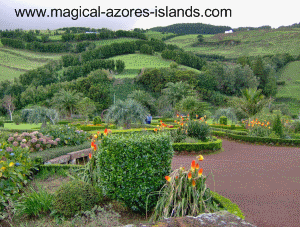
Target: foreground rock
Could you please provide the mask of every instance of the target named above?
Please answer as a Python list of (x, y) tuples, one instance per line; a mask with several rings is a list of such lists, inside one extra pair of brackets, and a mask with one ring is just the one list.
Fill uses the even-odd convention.
[(219, 211), (221, 212), (211, 213), (207, 213), (201, 214), (196, 217), (189, 216), (174, 218), (169, 218), (159, 222), (154, 225), (148, 225), (142, 224), (135, 226), (137, 225), (127, 225), (123, 227), (148, 227), (152, 226), (161, 227), (197, 227), (201, 226), (206, 227), (214, 227), (218, 226), (235, 227), (256, 227), (256, 226), (244, 221), (244, 220), (235, 215), (232, 214), (226, 211)]

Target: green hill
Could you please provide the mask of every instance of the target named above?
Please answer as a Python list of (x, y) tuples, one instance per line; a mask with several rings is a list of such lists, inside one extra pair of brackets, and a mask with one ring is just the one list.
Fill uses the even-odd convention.
[(292, 28), (288, 29), (282, 29), (260, 30), (245, 31), (230, 33), (222, 33), (211, 36), (204, 36), (205, 38), (204, 43), (197, 46), (191, 46), (197, 42), (197, 35), (189, 35), (176, 37), (166, 41), (167, 44), (175, 44), (185, 49), (185, 50), (200, 54), (216, 54), (224, 56), (229, 59), (235, 59), (244, 55), (251, 56), (266, 55), (280, 53), (289, 53), (293, 55), (299, 55), (300, 51), (300, 28)]
[(276, 103), (284, 103), (288, 105), (290, 110), (293, 115), (298, 115), (300, 111), (300, 61), (296, 61), (290, 63), (283, 68), (278, 74), (280, 80), (284, 80), (285, 81), (285, 85), (281, 86), (279, 86), (278, 93), (276, 96)]

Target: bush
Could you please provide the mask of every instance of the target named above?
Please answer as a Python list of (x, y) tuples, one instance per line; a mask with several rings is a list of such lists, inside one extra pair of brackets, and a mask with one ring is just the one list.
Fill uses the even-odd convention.
[(77, 212), (90, 210), (100, 201), (102, 196), (98, 194), (98, 193), (94, 187), (88, 183), (76, 180), (73, 180), (63, 185), (56, 191), (54, 195), (53, 206), (56, 211), (61, 214), (67, 217), (74, 216)]
[(175, 130), (171, 131), (172, 142), (173, 141), (175, 143), (179, 143), (183, 141), (187, 136), (187, 133), (185, 132), (186, 130), (182, 127), (180, 127)]
[(93, 121), (93, 125), (101, 124), (102, 122), (102, 121), (101, 117), (98, 116), (94, 118)]
[[(125, 205), (136, 212), (145, 213), (147, 197), (149, 193), (160, 190), (164, 183), (164, 177), (170, 173), (173, 154), (173, 150), (169, 136), (165, 134), (158, 134), (149, 133), (145, 134), (136, 134), (119, 136), (114, 134), (104, 137), (101, 144), (99, 144), (99, 150), (96, 154), (96, 168), (99, 179), (99, 187), (102, 187), (106, 195), (112, 199), (124, 202)], [(159, 195), (149, 196), (148, 203), (148, 210), (154, 208)]]
[(170, 62), (170, 68), (174, 68), (177, 69), (178, 68), (178, 64), (176, 62), (172, 62), (171, 64)]
[(221, 125), (227, 125), (227, 117), (225, 116), (221, 116), (219, 119)]
[(204, 142), (194, 143), (174, 143), (172, 144), (174, 151), (179, 152), (185, 151), (190, 152), (194, 151), (195, 152), (202, 153), (201, 151), (211, 150), (212, 151), (220, 150), (222, 147), (222, 141), (223, 140), (219, 139), (215, 141)]
[(199, 139), (202, 141), (206, 141), (210, 135), (210, 128), (208, 124), (202, 121), (189, 121), (188, 124), (187, 131), (187, 135), (191, 137)]
[(285, 81), (277, 81), (277, 85), (285, 85)]
[(154, 51), (153, 47), (147, 44), (143, 44), (140, 48), (140, 53), (145, 54), (151, 55), (155, 52)]

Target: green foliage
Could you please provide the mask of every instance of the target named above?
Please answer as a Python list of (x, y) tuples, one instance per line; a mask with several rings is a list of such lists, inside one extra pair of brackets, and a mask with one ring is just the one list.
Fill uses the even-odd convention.
[(174, 69), (178, 68), (178, 64), (176, 62), (172, 62), (171, 64), (170, 62), (170, 68), (176, 68)]
[(156, 112), (155, 101), (155, 100), (149, 93), (142, 90), (135, 90), (126, 97), (129, 98), (130, 98), (135, 100), (141, 104), (148, 109), (151, 113), (155, 113)]
[[(269, 137), (272, 131), (267, 127), (265, 127), (258, 125), (253, 126), (255, 127), (251, 127), (250, 131), (249, 129), (249, 134), (248, 134), (249, 136), (264, 137)], [(270, 138), (272, 138), (271, 136)]]
[(53, 124), (55, 124), (58, 120), (58, 114), (56, 110), (54, 109), (49, 109), (45, 107), (37, 106), (32, 107), (34, 108), (28, 109), (23, 109), (21, 113), (23, 119), (26, 121), (30, 123), (42, 123), (42, 124), (41, 128), (45, 127), (47, 122), (48, 121), (49, 121)]
[(276, 132), (274, 133), (281, 138), (283, 137), (283, 126), (281, 120), (281, 118), (279, 114), (277, 114), (275, 118), (274, 123), (273, 122), (272, 126), (273, 124), (272, 131)]
[(59, 146), (71, 146), (83, 144), (87, 139), (88, 135), (84, 132), (81, 130), (77, 130), (75, 126), (62, 125), (56, 126), (52, 125), (48, 125), (48, 126), (40, 130), (40, 133), (47, 136), (51, 136), (54, 138), (59, 138), (56, 140)]
[(116, 70), (118, 73), (122, 73), (124, 71), (125, 67), (125, 62), (121, 60), (116, 60)]
[(16, 114), (15, 116), (14, 114), (13, 122), (17, 125), (18, 125), (22, 122), (22, 118), (21, 118), (20, 114)]
[(189, 116), (193, 118), (197, 115), (202, 116), (204, 116), (204, 113), (208, 106), (208, 103), (202, 102), (196, 97), (194, 96), (187, 96), (179, 101), (176, 106), (175, 108), (180, 112), (181, 112), (191, 115)]
[[(168, 175), (171, 169), (171, 162), (173, 154), (173, 150), (171, 144), (170, 139), (167, 135), (159, 134), (138, 134), (118, 136), (113, 134), (103, 138), (102, 142), (99, 146), (99, 150), (96, 154), (96, 159), (97, 175), (99, 178), (99, 187), (103, 187), (105, 194), (112, 199), (122, 201), (130, 208), (134, 211), (144, 213), (146, 210), (146, 203), (148, 194), (158, 190), (164, 185), (164, 176)], [(148, 210), (154, 207), (158, 198), (157, 196), (151, 196), (148, 200)], [(133, 162), (133, 157), (135, 161)]]
[(295, 133), (299, 133), (300, 131), (300, 120), (296, 120), (296, 122), (295, 120), (293, 124), (294, 132)]
[(101, 124), (102, 122), (102, 120), (100, 116), (98, 116), (94, 118), (93, 121), (93, 125)]
[(220, 139), (216, 139), (218, 140), (205, 142), (189, 143), (180, 142), (178, 143), (174, 142), (172, 145), (174, 150), (175, 151), (179, 153), (184, 151), (191, 152), (203, 153), (207, 151), (207, 150), (212, 151), (216, 151), (221, 149), (222, 147), (222, 140)]
[(203, 34), (202, 36), (201, 34), (197, 36), (198, 42), (201, 43), (205, 40), (204, 39)]
[(98, 194), (98, 193), (93, 186), (85, 182), (74, 180), (62, 185), (61, 185), (59, 189), (55, 192), (55, 196), (53, 202), (53, 208), (59, 213), (67, 217), (75, 215), (77, 212), (90, 210), (101, 200), (102, 196)]
[(54, 198), (53, 194), (47, 192), (45, 189), (39, 188), (38, 191), (34, 190), (31, 186), (28, 192), (22, 195), (22, 196), (19, 200), (16, 207), (17, 211), (17, 215), (21, 216), (25, 215), (30, 216), (39, 216), (50, 212), (52, 208), (52, 201)]
[(194, 121), (190, 120), (188, 123), (187, 128), (187, 135), (191, 137), (199, 139), (202, 141), (207, 141), (210, 135), (211, 130), (208, 124), (202, 121)]
[(227, 117), (225, 116), (221, 116), (219, 119), (220, 124), (223, 125), (227, 125)]
[[(171, 136), (173, 143), (179, 143), (183, 141), (183, 140), (187, 138), (186, 127), (182, 127), (182, 126), (178, 128), (176, 130), (172, 130), (170, 133), (171, 133)], [(174, 146), (173, 147), (174, 149)]]

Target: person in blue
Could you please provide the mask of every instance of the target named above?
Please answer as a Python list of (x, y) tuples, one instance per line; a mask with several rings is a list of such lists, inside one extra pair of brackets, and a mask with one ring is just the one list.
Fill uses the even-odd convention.
[(151, 114), (149, 114), (146, 119), (146, 123), (149, 124), (151, 124), (152, 117)]

